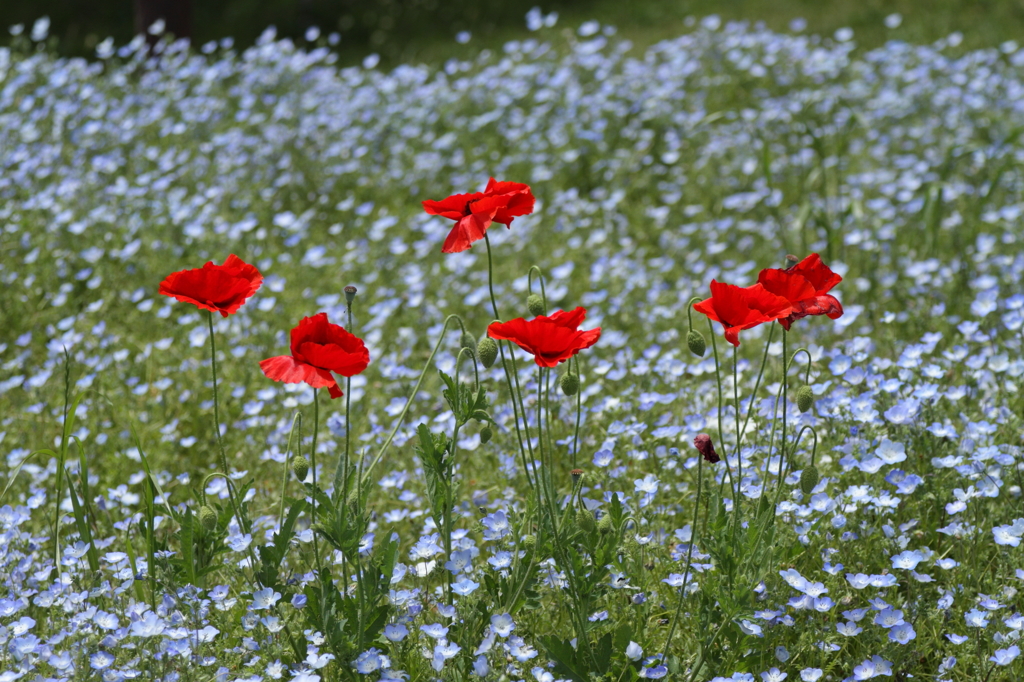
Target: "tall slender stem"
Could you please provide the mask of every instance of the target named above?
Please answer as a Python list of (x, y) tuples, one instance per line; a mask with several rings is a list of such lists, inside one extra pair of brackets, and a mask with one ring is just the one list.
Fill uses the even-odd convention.
[(580, 381), (576, 396), (577, 398), (574, 437), (572, 456), (572, 465), (573, 469), (577, 469), (577, 458), (579, 439), (581, 417), (582, 385), (579, 357), (577, 354), (574, 358), (576, 367), (576, 374)]
[(228, 480), (226, 486), (230, 502), (240, 530), (243, 534), (249, 532), (230, 484), (230, 474), (220, 428), (219, 405), (216, 348), (212, 311), (207, 311), (208, 317), (209, 334), (211, 346), (215, 431), (219, 451), (221, 467), (225, 476)]
[[(733, 346), (733, 384), (736, 438), (736, 445), (735, 452), (737, 459), (738, 471), (737, 475), (740, 495), (738, 497), (742, 497), (742, 481), (743, 477), (742, 462), (742, 445), (740, 439), (740, 409), (738, 385), (738, 347)], [(740, 513), (739, 498), (734, 504), (737, 513), (734, 515), (737, 525), (740, 520)]]
[[(351, 377), (346, 377), (345, 404), (345, 446), (343, 466), (343, 474), (344, 478), (342, 490), (341, 504), (347, 504), (348, 493), (351, 444), (351, 420), (350, 416), (351, 398)], [(351, 301), (347, 305), (347, 329), (351, 334), (352, 328), (352, 314)]]
[[(782, 347), (783, 372), (782, 381), (782, 419), (780, 473), (782, 469), (782, 463), (785, 459), (787, 446), (787, 429), (788, 395), (788, 373), (789, 365), (787, 344), (788, 338), (788, 332), (783, 328)], [(780, 478), (780, 487), (783, 481)]]
[(734, 509), (738, 503), (736, 484), (729, 461), (728, 453), (724, 439), (724, 432), (722, 419), (723, 405), (723, 395), (719, 354), (718, 355), (716, 337), (712, 322), (709, 317), (708, 322), (715, 361), (717, 389), (717, 396), (718, 402), (717, 419), (719, 439), (719, 444), (723, 451), (722, 459), (725, 461), (725, 472), (720, 487), (724, 484), (726, 474), (728, 476), (733, 497)]
[(683, 583), (679, 591), (679, 598), (662, 655), (663, 660), (667, 658), (672, 639), (680, 617), (684, 601), (686, 586), (691, 568), (693, 548), (696, 541), (702, 490), (702, 468), (703, 456), (698, 455), (697, 462), (697, 492), (695, 502), (693, 522), (691, 529), (691, 534), (683, 576)]
[[(317, 465), (316, 454), (319, 422), (318, 389), (314, 388), (313, 393), (314, 415), (314, 424), (311, 450), (310, 455), (313, 491), (312, 500), (313, 512), (312, 516), (315, 522), (317, 518), (317, 496), (318, 489), (317, 480)], [(317, 575), (319, 579), (323, 574), (317, 534), (313, 532), (314, 551), (317, 569)], [(301, 435), (300, 437), (300, 448), (301, 446)]]

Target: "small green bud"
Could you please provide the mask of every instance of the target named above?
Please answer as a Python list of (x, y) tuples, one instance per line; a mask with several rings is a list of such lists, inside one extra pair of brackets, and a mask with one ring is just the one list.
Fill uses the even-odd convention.
[(564, 395), (569, 396), (575, 395), (579, 391), (580, 385), (579, 375), (570, 371), (562, 375), (560, 379), (560, 386)]
[(529, 534), (523, 537), (521, 541), (523, 547), (528, 550), (533, 549), (536, 545), (537, 541), (535, 535)]
[(496, 342), (489, 337), (484, 337), (477, 343), (477, 351), (478, 357), (485, 368), (491, 368), (498, 357), (498, 347)]
[(796, 391), (796, 401), (800, 412), (805, 413), (812, 409), (814, 402), (814, 395), (811, 387), (807, 385), (803, 385)]
[(706, 343), (704, 337), (697, 331), (691, 329), (687, 336), (687, 344), (690, 351), (695, 355), (699, 357), (703, 357), (706, 351)]
[(811, 465), (804, 469), (801, 474), (799, 483), (800, 487), (804, 494), (810, 495), (820, 480), (819, 472), (815, 466)]
[(357, 292), (357, 288), (353, 285), (349, 285), (344, 288), (344, 292), (347, 303), (350, 307), (353, 302)]
[(485, 444), (489, 442), (493, 435), (493, 431), (489, 425), (485, 425), (480, 432), (480, 440), (481, 444)]
[(607, 534), (613, 530), (613, 526), (611, 518), (609, 515), (605, 514), (597, 521), (597, 529), (603, 534)]
[(527, 307), (530, 314), (534, 316), (540, 316), (546, 313), (543, 300), (541, 296), (537, 294), (529, 294), (527, 301)]
[(581, 509), (576, 512), (575, 520), (578, 527), (585, 532), (590, 533), (597, 529), (596, 523), (594, 515), (592, 511), (584, 509)]
[(469, 350), (471, 357), (475, 357), (477, 352), (477, 343), (474, 337), (468, 332), (463, 332), (461, 339), (461, 347)]
[(207, 505), (202, 505), (199, 510), (198, 515), (200, 523), (205, 530), (212, 531), (216, 528), (218, 519), (217, 514), (214, 509)]
[(304, 482), (310, 470), (310, 461), (301, 455), (293, 456), (291, 467), (294, 474), (300, 482)]

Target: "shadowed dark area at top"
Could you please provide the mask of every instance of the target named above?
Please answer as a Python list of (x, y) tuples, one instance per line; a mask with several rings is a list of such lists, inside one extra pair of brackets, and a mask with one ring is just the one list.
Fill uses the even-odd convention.
[[(39, 16), (50, 16), (55, 49), (64, 55), (91, 55), (96, 45), (109, 35), (122, 45), (151, 22), (152, 16), (166, 6), (169, 30), (187, 20), (194, 45), (229, 36), (240, 46), (252, 44), (268, 25), (276, 26), (278, 35), (301, 39), (309, 27), (319, 27), (321, 39), (338, 32), (341, 41), (334, 48), (350, 60), (375, 51), (388, 63), (436, 59), (506, 41), (524, 32), (524, 14), (538, 3), (544, 12), (559, 11), (561, 26), (573, 26), (589, 18), (613, 25), (640, 47), (683, 32), (685, 17), (716, 13), (727, 20), (740, 19), (765, 22), (772, 29), (784, 29), (793, 18), (805, 18), (809, 30), (828, 34), (844, 25), (854, 29), (858, 43), (872, 47), (892, 37), (925, 43), (958, 30), (964, 34), (966, 47), (992, 45), (1024, 35), (1024, 2), (1018, 0), (834, 0), (823, 2), (808, 0), (635, 0), (625, 3), (614, 0), (557, 0), (553, 2), (523, 0), (489, 3), (478, 0), (212, 0), (188, 4), (169, 0), (39, 0), (31, 2), (0, 3), (0, 23), (5, 27), (21, 23), (28, 29)], [(904, 19), (897, 35), (884, 25), (885, 16), (900, 12)], [(454, 44), (454, 37), (461, 31), (469, 31), (473, 38), (467, 47)], [(10, 39), (4, 30), (0, 43)]]

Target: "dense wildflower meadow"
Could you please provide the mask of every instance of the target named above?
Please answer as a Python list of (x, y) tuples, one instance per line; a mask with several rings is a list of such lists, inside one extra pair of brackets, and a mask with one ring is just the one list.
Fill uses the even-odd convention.
[(59, 59), (44, 47), (46, 24), (30, 27), (0, 54), (0, 680), (509, 680), (858, 681), (872, 679), (992, 682), (1023, 677), (1024, 575), (1022, 474), (1024, 278), (1024, 49), (1013, 43), (965, 52), (956, 33), (934, 44), (859, 49), (849, 30), (827, 38), (702, 18), (682, 36), (639, 52), (596, 21), (567, 29), (534, 11), (529, 37), (435, 67), (340, 67), (321, 37), (297, 45), (268, 31), (256, 46), (100, 43), (95, 60)]

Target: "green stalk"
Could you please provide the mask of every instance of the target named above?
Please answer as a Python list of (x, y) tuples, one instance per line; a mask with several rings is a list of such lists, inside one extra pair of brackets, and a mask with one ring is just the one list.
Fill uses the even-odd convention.
[[(207, 311), (208, 315), (209, 332), (211, 348), (215, 428), (215, 432), (219, 450), (221, 466), (225, 476), (230, 479), (230, 474), (223, 442), (220, 430), (219, 403), (217, 370), (216, 349), (212, 311)], [(231, 486), (227, 485), (231, 505), (240, 529), (244, 533), (249, 533), (250, 529), (245, 522)]]

